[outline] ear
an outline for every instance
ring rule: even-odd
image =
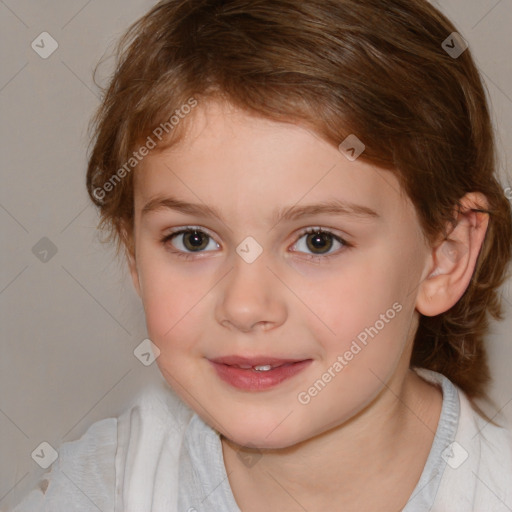
[[[488,209],[488,202],[484,195],[479,193],[468,193],[462,199],[459,207],[455,210],[456,224],[447,237],[438,245],[432,249],[427,276],[420,285],[416,305],[416,309],[425,316],[435,316],[445,312],[455,305],[462,296],[468,287],[474,272],[478,256],[483,244],[489,221],[489,214],[483,210]]]

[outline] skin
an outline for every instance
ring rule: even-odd
[[[336,503],[340,510],[398,510],[405,505],[419,479],[431,447],[442,406],[442,392],[409,369],[413,339],[420,313],[437,316],[457,302],[469,283],[487,226],[487,217],[464,210],[449,240],[433,248],[425,241],[412,203],[401,192],[395,176],[360,160],[349,161],[339,150],[302,126],[255,117],[224,102],[202,102],[187,119],[188,132],[184,139],[166,151],[148,155],[135,174],[134,253],[127,256],[135,288],[143,301],[149,337],[161,351],[157,363],[165,378],[186,403],[221,434],[225,465],[236,501],[243,512],[269,510],[321,510]],[[266,391],[241,391],[220,380],[208,359],[232,354],[247,356],[264,355],[313,361],[303,372]],[[395,304],[402,310],[305,406],[296,399],[299,393],[308,390],[350,346],[358,334],[374,324]],[[278,208],[318,203],[335,199],[373,209],[379,217],[323,214],[277,222],[271,217]],[[209,205],[220,212],[224,220],[161,208],[142,213],[144,206],[157,197],[170,195],[182,201]],[[195,252],[182,234],[163,242],[165,235],[193,225],[208,236],[201,252]],[[302,230],[320,227],[347,241],[347,246],[328,236],[317,254]],[[246,263],[235,250],[250,235],[264,251],[253,263]],[[237,454],[254,453],[257,446],[258,463],[248,468]],[[467,207],[486,199],[473,193],[462,201]]]

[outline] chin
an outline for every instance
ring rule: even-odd
[[[285,439],[278,438],[270,440],[259,433],[250,433],[244,432],[239,435],[236,433],[230,432],[230,436],[224,435],[231,442],[241,447],[258,449],[259,450],[278,450],[287,448],[297,443],[288,437]]]
[[[253,422],[243,421],[235,421],[232,417],[227,424],[230,432],[220,431],[222,435],[237,445],[243,447],[253,447],[261,449],[283,449],[294,445],[306,439],[307,435],[303,432],[300,433],[290,429],[291,424],[286,426],[282,424],[276,428],[282,420],[277,421],[274,419],[266,421]]]

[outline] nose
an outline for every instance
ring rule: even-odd
[[[256,261],[249,263],[237,256],[234,263],[234,267],[223,282],[215,313],[217,321],[224,327],[247,333],[255,329],[266,331],[280,326],[285,322],[287,314],[287,307],[284,299],[285,295],[284,286],[268,267],[266,260],[262,254]]]

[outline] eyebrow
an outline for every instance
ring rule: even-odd
[[[334,199],[319,203],[299,206],[295,205],[280,208],[276,210],[271,218],[274,226],[283,221],[291,221],[310,216],[325,214],[340,216],[349,216],[358,218],[373,219],[377,219],[381,217],[377,212],[370,208],[365,206]],[[146,203],[142,208],[141,215],[145,215],[152,212],[164,209],[168,209],[177,211],[186,214],[205,217],[213,217],[225,223],[224,217],[216,208],[203,204],[185,202],[169,196],[165,197],[161,196],[157,196]]]

